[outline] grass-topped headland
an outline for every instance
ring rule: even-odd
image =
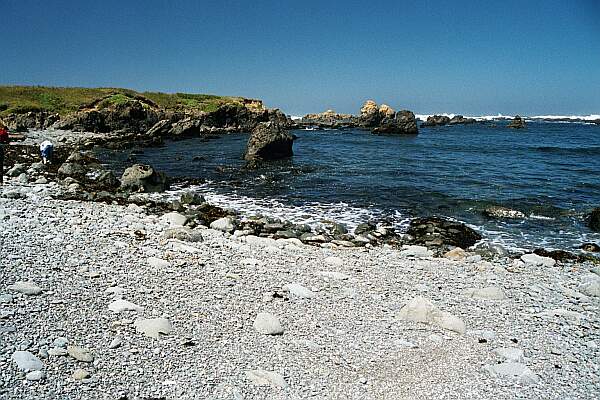
[[[11,114],[20,114],[32,111],[45,111],[63,116],[88,107],[98,107],[103,108],[138,100],[146,104],[167,110],[188,111],[203,111],[210,112],[225,104],[243,104],[251,107],[262,108],[262,104],[258,101],[236,97],[205,94],[172,93],[152,92],[138,92],[130,89],[118,88],[88,88],[66,87],[20,86],[0,86],[0,116]]]

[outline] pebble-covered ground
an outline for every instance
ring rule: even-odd
[[[592,265],[541,265],[544,261],[499,260],[492,263],[470,255],[459,261],[429,257],[423,249],[396,250],[388,248],[336,249],[305,246],[292,240],[276,241],[234,236],[210,229],[168,227],[170,222],[135,205],[123,206],[50,199],[48,195],[59,189],[56,184],[21,184],[14,178],[0,190],[0,399],[518,399],[600,399],[600,323],[599,270]],[[179,232],[201,242],[168,239]]]

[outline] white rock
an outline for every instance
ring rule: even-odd
[[[27,295],[40,295],[44,290],[32,282],[16,282],[16,283],[7,287],[7,289]]]
[[[498,348],[493,350],[495,354],[508,361],[517,362],[524,362],[524,354],[523,350],[516,348]]]
[[[110,350],[111,349],[115,349],[121,346],[122,345],[122,341],[121,337],[118,336],[114,338],[109,345]]]
[[[438,326],[444,329],[456,332],[462,334],[466,332],[466,327],[463,321],[459,318],[445,311],[441,311],[429,300],[421,296],[417,296],[406,303],[401,309],[398,315],[400,319],[408,321],[430,323]]]
[[[179,226],[183,226],[187,221],[187,217],[183,215],[176,212],[171,212],[163,215],[161,218],[162,221],[167,223],[172,227]]]
[[[49,351],[48,352],[48,355],[51,356],[57,357],[62,356],[66,356],[68,353],[66,349],[58,347],[47,350]]]
[[[583,277],[582,282],[578,289],[584,294],[589,296],[596,297],[600,297],[600,276],[594,274],[590,274]]]
[[[234,220],[230,217],[224,217],[214,221],[210,224],[210,228],[213,229],[224,232],[232,233],[235,229],[235,227]]]
[[[401,256],[406,257],[425,258],[433,256],[433,252],[427,249],[427,247],[415,245],[403,245],[403,249],[400,253]]]
[[[321,271],[317,273],[319,274],[319,275],[325,278],[337,280],[346,280],[350,278],[350,276],[346,274],[340,272],[330,271]]]
[[[526,254],[521,256],[521,260],[526,264],[537,266],[553,267],[557,263],[554,259],[547,257],[540,256],[531,252],[530,254]]]
[[[271,386],[281,388],[287,388],[288,385],[282,375],[274,372],[273,372],[260,369],[256,370],[252,370],[246,371],[246,376],[254,385],[261,386]]]
[[[112,302],[107,306],[109,310],[115,313],[120,313],[126,311],[143,312],[143,307],[129,301],[121,299],[117,299]]]
[[[90,377],[90,373],[87,370],[83,369],[77,369],[73,372],[72,377],[75,380],[81,380],[86,379]]]
[[[171,332],[173,328],[171,322],[164,318],[145,319],[139,318],[134,321],[134,326],[138,332],[145,334],[147,336],[154,338],[159,339],[161,335],[167,335]]]
[[[167,261],[156,257],[148,257],[147,261],[150,267],[161,269],[168,268],[172,265]]]
[[[578,323],[582,319],[584,319],[584,315],[578,312],[564,309],[550,309],[539,313],[539,316],[544,317],[561,317],[572,320]]]
[[[252,235],[247,235],[249,236],[240,237],[240,240],[248,244],[248,245],[262,247],[274,247],[272,248],[278,247],[277,241],[276,240],[271,238],[259,237]]]
[[[39,370],[34,370],[36,371],[32,371],[26,374],[26,379],[29,381],[39,381],[45,378],[46,376],[44,372]]]
[[[94,358],[93,354],[87,349],[84,348],[79,346],[67,346],[67,351],[70,356],[78,360],[78,361],[87,362],[93,362]]]
[[[42,370],[44,366],[41,360],[29,351],[15,351],[12,356],[12,360],[16,363],[18,368],[24,371],[29,371]]]
[[[269,335],[278,335],[283,334],[284,330],[279,320],[274,314],[268,313],[263,312],[258,314],[254,322],[253,326],[256,331],[262,334]]]
[[[502,288],[495,286],[489,286],[491,287],[479,288],[475,288],[467,289],[465,292],[466,295],[472,298],[487,300],[503,300],[507,299],[507,298]]]
[[[539,377],[525,365],[521,363],[509,362],[503,362],[505,363],[484,366],[485,370],[495,377],[518,380],[522,384],[534,384],[539,381]]]
[[[300,298],[314,298],[316,294],[309,289],[299,284],[295,283],[291,283],[283,286],[283,290],[289,291],[291,295]]]
[[[344,261],[339,257],[334,256],[330,256],[330,257],[325,258],[324,262],[329,265],[333,266],[340,267],[344,264]]]

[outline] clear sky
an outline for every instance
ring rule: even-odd
[[[418,113],[451,112],[468,114],[600,114],[600,0],[408,1],[228,1],[82,0],[62,1],[0,0],[0,84],[71,86],[114,86],[143,90],[173,92],[180,91],[256,97],[293,115],[332,109],[341,112],[357,113],[361,103],[369,98]]]

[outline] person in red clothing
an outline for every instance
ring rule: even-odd
[[[3,179],[4,157],[4,145],[8,143],[9,139],[8,132],[8,128],[0,118],[0,185],[4,184],[3,183]]]

